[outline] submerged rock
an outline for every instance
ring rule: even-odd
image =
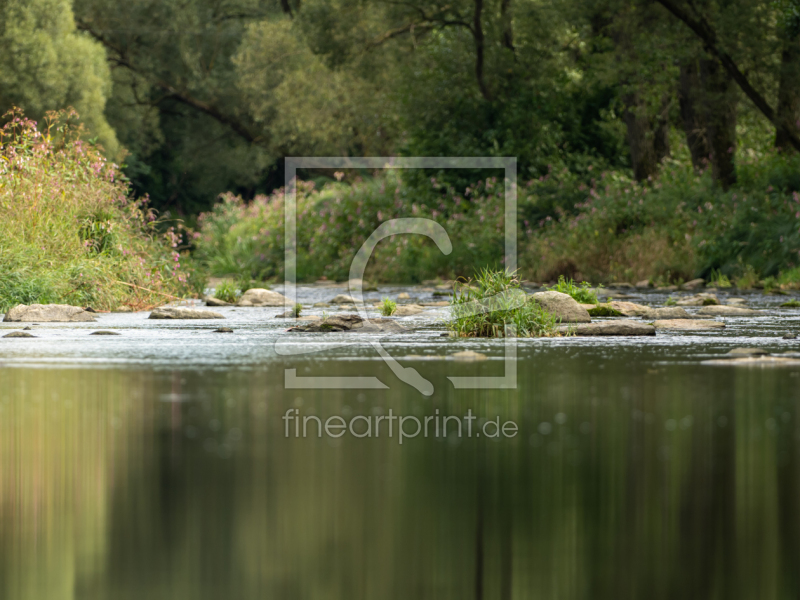
[[[648,319],[690,319],[691,315],[681,307],[662,307],[660,308],[649,308],[642,316]]]
[[[733,357],[752,356],[766,356],[770,354],[769,352],[763,349],[759,348],[752,348],[741,347],[733,349],[726,354]]]
[[[33,338],[37,337],[33,335],[24,331],[14,331],[3,336],[5,338]]]
[[[698,311],[697,315],[722,316],[754,316],[764,314],[760,311],[736,306],[724,305],[719,305],[715,306],[705,306]]]
[[[113,336],[120,335],[120,333],[112,331],[106,330],[100,330],[92,332],[91,331],[90,335]]]
[[[233,333],[234,330],[230,328],[226,327],[221,327],[212,331],[215,333]]]
[[[702,361],[701,365],[724,366],[741,366],[764,367],[795,367],[800,366],[800,359],[796,358],[779,356],[744,356],[746,357],[715,359]]]
[[[410,295],[409,294],[405,292],[402,292],[397,295],[397,299],[400,300],[406,300],[410,299]]]
[[[795,333],[787,333],[782,336],[782,338],[788,340],[792,340],[797,338],[797,334]]]
[[[656,331],[656,327],[640,321],[628,320],[616,320],[610,321],[598,322],[568,326],[563,325],[558,328],[562,333],[566,333],[571,330],[576,336],[642,336],[655,335]]]
[[[5,314],[4,321],[7,322],[90,322],[95,320],[91,313],[86,312],[83,308],[68,305],[50,304],[45,305],[39,304],[26,305],[21,304],[12,308]]]
[[[710,329],[725,328],[725,323],[721,321],[692,319],[678,319],[656,320],[653,325],[658,329],[698,330],[703,329]]]
[[[450,355],[452,359],[460,361],[479,361],[486,360],[487,356],[485,354],[479,353],[472,351],[461,351]]]
[[[162,307],[153,310],[148,318],[155,319],[225,319],[223,315],[217,312],[207,310],[184,307]]]
[[[382,332],[402,332],[407,330],[396,321],[391,319],[373,319],[365,321],[360,315],[350,314],[346,314],[329,317],[326,319],[305,325],[300,325],[290,328],[288,332],[319,332],[323,333],[336,332],[358,331],[367,333]]]
[[[536,292],[530,297],[530,301],[536,302],[547,312],[553,314],[560,319],[562,323],[587,323],[591,322],[591,318],[587,310],[569,295],[554,291]]]
[[[253,288],[244,292],[237,305],[244,307],[279,306],[283,306],[291,304],[289,300],[283,294],[262,288]]]

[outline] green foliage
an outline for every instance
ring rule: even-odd
[[[292,313],[296,319],[297,318],[300,317],[301,313],[303,309],[302,304],[298,303],[296,303],[292,309]]]
[[[664,302],[665,306],[676,306],[677,302],[676,298],[672,297],[670,297]]]
[[[235,304],[238,299],[237,289],[235,285],[228,281],[221,281],[216,287],[214,297],[218,299],[231,304]]]
[[[447,326],[453,334],[460,337],[538,337],[558,335],[556,316],[544,311],[537,303],[529,301],[516,276],[508,271],[495,271],[485,268],[476,274],[475,279],[454,286],[454,295],[451,301],[452,319]]]
[[[556,285],[548,288],[548,290],[567,294],[580,303],[587,304],[597,304],[598,300],[596,295],[588,282],[582,282],[578,287],[571,278],[568,282],[563,275],[560,276]]]
[[[0,81],[0,114],[20,106],[30,118],[41,120],[48,111],[73,107],[80,113],[87,128],[84,138],[94,137],[104,149],[106,156],[113,159],[119,156],[119,147],[115,132],[109,125],[104,114],[107,96],[111,93],[111,76],[102,45],[76,30],[70,0],[5,0],[0,3]]]
[[[753,289],[758,285],[759,281],[758,275],[752,265],[747,264],[743,270],[742,274],[734,279],[736,287],[740,289]]]
[[[381,307],[380,311],[383,316],[392,316],[396,312],[397,308],[397,303],[386,297],[382,299]]]
[[[202,280],[188,268],[189,257],[179,251],[182,233],[172,228],[157,236],[155,215],[146,209],[143,202],[130,199],[126,183],[121,180],[116,166],[106,161],[97,148],[81,140],[80,131],[69,124],[75,115],[50,115],[40,131],[18,111],[6,116],[10,120],[0,131],[0,219],[5,231],[0,246],[0,263],[4,267],[0,279],[0,311],[19,303],[41,303],[56,302],[105,309],[125,304],[138,307],[164,303],[165,294],[177,296],[202,288]]]
[[[780,307],[785,308],[800,308],[800,302],[796,299],[792,299],[788,301],[781,304]]]
[[[727,275],[722,274],[717,269],[712,269],[710,277],[707,283],[708,287],[715,287],[720,289],[724,289],[734,287]]]
[[[613,308],[609,305],[598,305],[592,308],[588,309],[589,315],[593,317],[614,317],[625,316],[621,312]]]

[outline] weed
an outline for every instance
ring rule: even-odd
[[[588,304],[598,304],[598,298],[588,282],[582,282],[578,287],[572,279],[568,280],[561,274],[556,285],[547,289],[549,290],[564,293],[569,295],[579,303]]]
[[[737,288],[742,289],[753,289],[759,284],[759,278],[753,266],[748,264],[746,265],[742,274],[734,279],[734,282]]]
[[[727,275],[722,274],[719,270],[712,270],[709,281],[707,283],[707,287],[715,287],[719,289],[724,289],[734,287]]]
[[[665,302],[665,306],[673,306],[677,305],[677,300],[673,297],[669,297]]]
[[[380,311],[383,316],[392,316],[396,312],[397,308],[397,304],[393,301],[387,297],[382,299]]]
[[[298,303],[296,303],[292,309],[292,313],[295,318],[299,318],[303,309],[302,304]]]
[[[792,299],[788,301],[781,304],[780,307],[785,308],[800,308],[800,302],[796,299]]]

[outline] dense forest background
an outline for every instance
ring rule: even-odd
[[[137,193],[149,195],[154,208],[187,216],[209,208],[221,192],[232,191],[250,197],[283,184],[282,159],[288,155],[482,155],[518,157],[521,177],[539,177],[555,167],[630,169],[638,181],[657,177],[662,159],[688,151],[696,168],[712,167],[714,178],[725,188],[736,182],[736,162],[742,154],[765,152],[773,143],[784,150],[797,149],[800,96],[800,3],[795,0],[762,1],[650,0],[436,0],[427,2],[375,0],[27,0],[0,1],[0,109],[21,106],[29,116],[41,117],[46,110],[74,106],[109,157],[120,160]]]

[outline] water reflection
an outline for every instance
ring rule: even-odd
[[[399,384],[383,392],[283,390],[283,368],[218,371],[177,370],[3,369],[0,378],[0,597],[14,599],[203,598],[454,598],[784,598],[799,593],[798,373],[787,370],[727,370],[680,364],[661,365],[634,351],[620,360],[570,359],[566,349],[520,364],[518,391],[454,392],[448,385],[441,364],[414,363],[438,388],[431,400]],[[518,436],[501,439],[420,436],[400,444],[397,437],[286,437],[285,413],[294,407],[303,416],[405,415],[416,416],[474,414],[518,423]],[[342,375],[361,375],[363,363],[322,361],[312,366]],[[501,365],[458,365],[464,375],[487,374]]]

